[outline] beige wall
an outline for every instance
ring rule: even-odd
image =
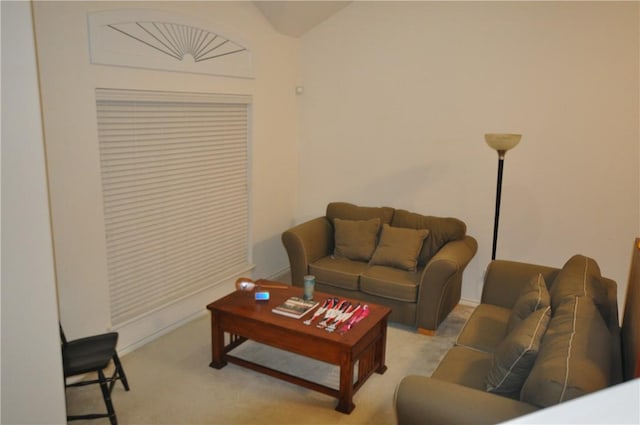
[[[330,200],[342,200],[367,205],[389,205],[434,215],[450,215],[463,219],[479,242],[479,250],[464,276],[463,298],[479,300],[483,272],[490,259],[498,156],[482,140],[485,132],[523,132],[522,143],[506,155],[497,257],[560,266],[575,252],[596,258],[604,274],[618,281],[622,298],[629,268],[630,248],[639,230],[638,3],[578,2],[355,2],[302,37],[300,64],[304,95],[300,97],[301,130],[298,222],[319,214]]]
[[[61,352],[57,320],[58,316],[45,167],[45,161],[35,49],[30,2],[1,2],[2,25],[2,165],[2,199],[1,318],[1,384],[0,423],[5,424],[62,424],[66,421]]]
[[[297,40],[277,34],[251,2],[50,2],[34,3],[37,42],[42,81],[43,105],[61,317],[71,337],[109,328],[109,305],[95,105],[95,87],[130,89],[249,94],[253,97],[251,155],[252,232],[254,276],[273,276],[289,266],[280,241],[280,231],[291,224],[297,190],[297,138],[295,85],[297,77]],[[243,79],[98,65],[90,64],[87,22],[88,12],[124,8],[143,8],[174,12],[210,24],[212,28],[244,40],[253,53],[256,79]],[[192,314],[203,312],[206,304],[232,288],[230,280],[175,307],[165,315],[159,314],[121,330],[121,347],[136,343],[142,335],[150,335]]]
[[[482,275],[490,256],[494,206],[497,155],[483,143],[484,132],[513,131],[524,133],[522,144],[507,155],[497,257],[561,266],[570,255],[579,252],[597,259],[604,274],[624,284],[628,273],[629,245],[640,229],[639,121],[638,10],[637,3],[393,2],[355,2],[298,40],[277,34],[250,2],[104,2],[36,2],[35,12],[42,85],[58,283],[62,321],[70,323],[72,336],[108,328],[108,297],[94,102],[95,87],[238,93],[253,95],[252,186],[254,276],[273,276],[289,265],[280,241],[280,232],[291,225],[322,213],[330,200],[344,200],[367,205],[390,205],[435,215],[451,215],[463,219],[481,247],[465,275],[463,298],[479,300]],[[86,14],[91,11],[139,7],[167,10],[197,17],[246,40],[254,52],[256,80],[249,80],[95,65],[89,63]],[[135,335],[147,335],[201,310],[202,302],[229,289],[229,281],[153,325],[145,324],[125,335],[126,343],[135,344]],[[296,97],[293,86],[303,84],[305,93]]]

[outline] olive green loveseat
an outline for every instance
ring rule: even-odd
[[[417,327],[422,333],[433,333],[460,300],[463,271],[477,251],[477,241],[466,233],[466,224],[455,218],[426,216],[404,210],[387,207],[365,207],[343,202],[334,202],[327,205],[326,214],[293,227],[282,234],[282,240],[290,261],[292,285],[302,286],[304,276],[310,274],[316,277],[316,290],[387,306],[393,309],[389,320]]]

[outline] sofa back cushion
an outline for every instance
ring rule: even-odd
[[[611,382],[611,335],[603,319],[591,298],[581,296],[564,299],[554,311],[547,330],[541,342],[541,347],[533,367],[521,391],[521,400],[543,408],[590,393],[609,386]]]
[[[391,223],[395,210],[390,207],[363,207],[344,202],[332,202],[327,205],[326,216],[333,226],[335,218],[346,220],[367,220],[375,218],[380,218],[380,225]]]
[[[425,229],[429,230],[429,234],[425,240],[421,251],[418,257],[418,263],[421,267],[426,264],[446,243],[450,241],[463,239],[466,233],[466,224],[459,219],[448,217],[442,217],[426,216],[400,209],[398,209],[393,216],[391,226],[418,229]]]
[[[334,220],[335,240],[334,256],[338,257],[347,258],[351,260],[365,261],[369,261],[376,247],[378,234],[380,226],[380,218],[374,218],[367,220],[345,220],[337,218]]]
[[[602,314],[603,319],[608,320],[610,313],[608,305],[607,290],[603,284],[600,270],[596,261],[588,257],[581,255],[574,255],[565,264],[554,280],[550,287],[551,308],[555,311],[562,301],[568,298],[572,299],[577,296],[585,296],[591,298]]]
[[[511,312],[507,326],[507,333],[511,332],[519,323],[526,319],[529,315],[537,310],[550,306],[550,296],[543,275],[540,273],[529,280],[523,287],[517,299]]]

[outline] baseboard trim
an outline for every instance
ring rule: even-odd
[[[476,307],[480,304],[477,300],[473,300],[465,298],[461,298],[459,302],[459,304],[460,304],[471,307]]]
[[[280,271],[276,272],[267,278],[270,280],[278,281],[291,284],[291,280],[290,267],[284,267],[286,268],[280,270]]]
[[[138,349],[147,344],[161,337],[195,319],[199,318],[207,314],[207,309],[198,311],[171,324],[155,332],[124,347],[118,351],[119,356],[123,356]]]
[[[120,333],[118,353],[123,356],[186,324],[191,321],[199,318],[208,313],[205,307],[209,303],[231,292],[235,289],[233,285],[234,278],[187,298],[139,320],[114,329]],[[290,283],[290,268],[286,267],[281,270],[269,276],[268,279]]]

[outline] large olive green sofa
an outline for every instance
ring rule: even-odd
[[[392,309],[389,320],[416,327],[422,333],[433,333],[460,300],[463,271],[477,251],[477,241],[466,233],[466,224],[455,218],[426,216],[404,210],[387,207],[364,207],[342,202],[334,202],[327,205],[326,215],[312,219],[285,231],[281,237],[290,261],[292,285],[302,286],[304,275],[315,275],[316,290],[387,306]]]
[[[619,324],[616,282],[602,277],[596,261],[581,255],[570,257],[562,269],[511,261],[492,261],[487,268],[481,300],[450,350],[430,377],[413,375],[403,378],[396,389],[394,400],[398,424],[470,424],[497,423],[600,390],[622,381],[621,333]]]

